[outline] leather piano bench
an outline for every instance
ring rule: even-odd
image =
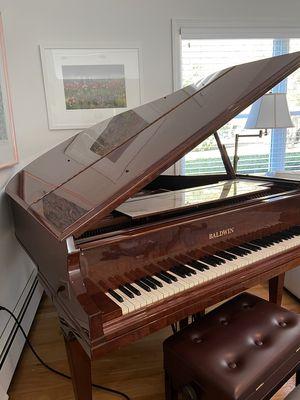
[[[243,293],[218,307],[198,321],[190,325],[166,340],[164,344],[164,362],[166,385],[166,400],[178,400],[178,393],[182,392],[186,394],[185,398],[207,400],[263,400],[270,399],[275,392],[295,373],[300,365],[300,316],[265,300],[247,293]]]

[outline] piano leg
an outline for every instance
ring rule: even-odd
[[[171,379],[168,374],[169,373],[165,372],[165,399],[168,400],[178,400],[178,393],[174,387],[173,386]]]
[[[285,274],[283,273],[269,280],[269,301],[278,305],[281,305],[283,292],[284,280]]]
[[[64,336],[66,349],[70,368],[73,388],[75,397],[75,400],[92,400],[92,391],[91,368],[91,361],[79,342],[74,336],[70,337]]]

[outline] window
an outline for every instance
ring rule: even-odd
[[[233,65],[300,50],[300,39],[295,38],[289,39],[257,38],[222,38],[221,33],[217,39],[215,32],[213,38],[209,38],[209,34],[186,34],[182,33],[180,43],[180,52],[181,56],[180,69],[181,81],[179,86],[185,86],[213,72]],[[261,174],[271,174],[285,170],[300,170],[300,69],[274,88],[273,91],[286,92],[294,128],[274,130],[262,138],[240,138],[238,154],[240,158],[238,166],[238,173]],[[225,171],[214,139],[210,137],[185,156],[181,163],[181,173],[189,175],[198,174],[221,173]],[[233,160],[234,146],[234,138],[236,133],[257,134],[257,131],[244,130],[245,123],[251,107],[249,107],[219,130],[221,140],[226,146],[229,156]]]

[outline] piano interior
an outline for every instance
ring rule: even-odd
[[[207,175],[185,176],[161,175],[140,191],[123,203],[106,218],[98,222],[90,229],[80,234],[77,238],[79,243],[83,243],[86,239],[113,231],[129,228],[131,226],[136,226],[146,224],[151,222],[165,220],[172,217],[191,214],[213,209],[222,206],[235,204],[239,202],[243,202],[286,191],[298,187],[295,184],[283,181],[279,182],[274,182],[274,180],[261,177],[239,175],[233,179],[227,175]]]

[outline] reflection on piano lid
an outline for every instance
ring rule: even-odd
[[[259,181],[241,180],[236,179],[236,180],[218,182],[217,184],[195,187],[172,191],[166,191],[161,193],[137,197],[129,199],[116,209],[118,211],[134,219],[137,218],[142,217],[189,208],[207,203],[212,203],[218,201],[255,193],[261,193],[268,190],[269,186],[263,184]]]
[[[189,86],[169,95],[116,116],[76,135],[57,146],[28,165],[11,180],[6,189],[7,193],[57,239],[61,241],[79,231],[83,232],[90,228],[90,220],[102,220],[163,173],[167,169],[247,107],[294,71],[300,66],[300,53],[293,53],[235,66],[221,71],[194,85]],[[73,204],[75,212],[68,212],[68,217],[58,222],[56,209],[50,211],[50,206],[56,207],[55,199],[66,199],[65,204]],[[224,151],[221,142],[218,147]],[[222,159],[228,158],[222,153]]]

